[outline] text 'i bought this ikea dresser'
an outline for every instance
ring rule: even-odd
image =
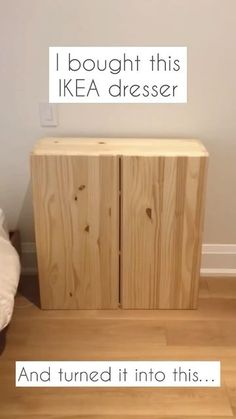
[[[197,307],[203,222],[206,173],[208,154],[202,143],[196,140],[140,139],[48,138],[39,141],[31,156],[34,213],[41,302],[42,309],[114,309],[120,307],[127,309],[191,309]]]

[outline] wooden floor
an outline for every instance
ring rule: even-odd
[[[105,311],[41,311],[38,307],[38,300],[33,278],[23,280],[16,302],[13,319],[7,331],[5,344],[0,359],[0,418],[35,419],[74,418],[99,419],[180,418],[225,418],[236,417],[236,278],[202,278],[201,285],[199,309],[192,311],[128,311],[123,310]],[[218,388],[189,388],[123,389],[35,388],[14,388],[14,360],[118,360],[222,360],[222,386]]]

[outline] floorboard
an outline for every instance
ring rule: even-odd
[[[228,278],[202,278],[200,292],[199,309],[190,311],[164,310],[108,310],[100,311],[92,310],[44,311],[40,310],[36,278],[23,278],[17,295],[13,319],[6,333],[6,339],[0,359],[0,419],[28,419],[80,418],[91,419],[134,419],[138,418],[153,419],[182,418],[223,419],[236,417],[236,279]],[[220,388],[103,388],[66,388],[14,388],[14,360],[220,360],[222,367],[222,384]]]

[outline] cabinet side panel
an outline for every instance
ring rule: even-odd
[[[194,222],[195,234],[195,239],[193,251],[192,269],[191,276],[190,303],[188,308],[197,308],[198,303],[199,287],[200,271],[201,263],[202,245],[204,222],[205,209],[206,193],[207,179],[208,161],[208,157],[202,157],[198,159],[199,168],[197,176],[197,194],[196,201]],[[192,157],[192,164],[194,160]]]
[[[32,156],[32,178],[36,239],[40,282],[41,303],[43,308],[61,309],[86,308],[96,309],[103,308],[116,308],[118,304],[118,166],[117,159],[112,157],[61,156]]]
[[[197,300],[200,263],[205,175],[205,166],[206,158],[192,157],[123,157],[122,162],[122,299],[122,307],[127,308],[161,308],[165,309],[194,308]]]

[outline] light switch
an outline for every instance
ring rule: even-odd
[[[57,110],[56,105],[45,102],[46,103],[43,102],[39,103],[39,108],[40,124],[42,127],[46,126],[50,126],[54,127],[58,125]]]

